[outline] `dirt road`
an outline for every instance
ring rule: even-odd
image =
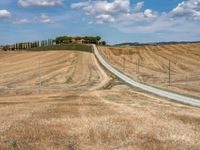
[[[198,149],[200,146],[200,135],[198,131],[200,130],[200,109],[187,106],[166,101],[156,97],[147,95],[146,94],[131,88],[114,79],[105,72],[99,65],[92,54],[88,53],[59,51],[60,52],[20,52],[14,55],[15,52],[0,53],[0,71],[1,75],[0,82],[1,89],[0,104],[0,149],[11,150],[16,149],[25,150],[64,149],[62,150],[85,149],[150,149]],[[38,74],[41,74],[42,87],[40,95],[38,93]],[[40,71],[37,70],[40,65]]]

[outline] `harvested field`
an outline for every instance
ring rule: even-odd
[[[0,52],[0,83],[1,87],[0,104],[0,149],[7,150],[41,150],[48,149],[70,150],[95,149],[99,150],[110,149],[197,149],[200,147],[200,125],[200,109],[171,102],[146,94],[131,88],[114,79],[101,69],[95,58],[91,53],[62,51],[49,51],[47,52]],[[38,88],[38,77],[42,81],[40,94]]]
[[[91,53],[59,51],[60,52],[52,51],[47,52],[1,52],[0,69],[0,94],[4,92],[13,90],[14,91],[18,91],[22,90],[31,89],[34,91],[38,91],[41,83],[42,89],[53,89],[57,90],[68,89],[75,89],[79,88],[84,89],[88,89],[88,84],[92,88],[96,84],[102,81],[101,73],[99,73],[97,68],[95,64],[96,62],[94,57],[91,57]],[[81,73],[76,73],[81,69]]]
[[[102,52],[109,62],[117,68],[125,72],[130,76],[136,80],[155,86],[169,90],[188,95],[200,97],[200,60],[199,62],[200,56],[200,44],[191,44],[183,45],[180,44],[176,45],[172,45],[150,46],[130,46],[102,47],[100,48]],[[169,67],[170,69],[170,80],[169,77]],[[168,64],[170,59],[170,65]]]

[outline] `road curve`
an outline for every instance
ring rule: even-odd
[[[120,72],[108,63],[105,60],[100,53],[96,45],[92,45],[93,47],[94,53],[99,62],[107,69],[116,76],[125,82],[132,86],[139,88],[148,92],[150,92],[159,96],[167,98],[173,100],[183,103],[188,104],[194,106],[200,107],[200,99],[193,98],[185,96],[178,94],[176,94],[172,92],[170,92],[163,90],[147,85],[137,82],[132,79],[124,74]]]

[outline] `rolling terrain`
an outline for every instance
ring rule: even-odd
[[[1,55],[0,68],[0,78],[1,92],[7,91],[5,89],[12,90],[19,90],[30,89],[37,92],[39,89],[39,84],[41,81],[41,86],[45,89],[71,89],[76,89],[80,87],[83,89],[88,89],[88,85],[95,86],[95,84],[100,82],[103,80],[100,74],[96,68],[93,57],[91,57],[92,53],[76,52],[77,53],[62,51],[57,52],[55,51],[49,51],[47,52],[10,52]],[[77,70],[81,70],[81,73],[77,73]]]
[[[127,46],[105,47],[100,48],[103,54],[107,59],[109,63],[110,63],[120,70],[124,72],[136,80],[144,83],[169,90],[187,95],[193,96],[200,97],[200,72],[199,68],[200,64],[199,60],[200,58],[200,44],[176,44],[178,45],[144,46]],[[170,75],[168,74],[170,69]]]
[[[117,80],[102,69],[92,53],[63,51],[30,52],[22,51],[20,52],[0,52],[0,149],[11,150],[15,149],[26,150],[61,149],[65,150],[86,149],[150,149],[198,149],[200,146],[200,135],[198,132],[200,129],[200,109],[176,103],[170,102],[154,96],[143,93],[136,89],[131,88]],[[114,54],[110,55],[115,58]]]

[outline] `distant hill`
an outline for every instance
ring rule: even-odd
[[[117,44],[114,46],[137,46],[152,45],[162,45],[177,44],[191,44],[200,43],[200,41],[183,41],[179,42],[173,41],[169,41],[171,42],[160,42],[148,43],[144,43],[132,42],[134,43],[130,42]]]

